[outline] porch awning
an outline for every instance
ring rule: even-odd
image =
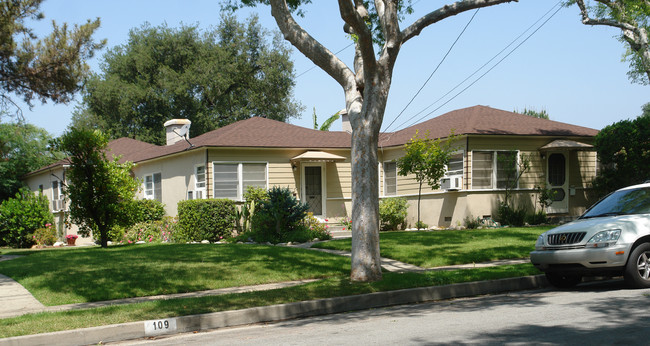
[[[571,140],[565,140],[561,139],[559,140],[555,140],[539,148],[539,151],[563,150],[593,150],[593,145],[588,144],[575,141]]]
[[[305,162],[330,162],[343,161],[347,158],[341,156],[321,151],[306,151],[306,152],[290,159],[292,163],[304,161]]]

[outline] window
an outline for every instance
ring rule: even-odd
[[[199,165],[195,167],[195,176],[194,191],[188,191],[188,199],[201,199],[206,198],[206,169],[205,165]]]
[[[162,202],[162,192],[161,177],[161,173],[153,173],[155,174],[146,175],[144,181],[144,199],[153,199]]]
[[[384,172],[384,195],[387,196],[397,195],[397,167],[396,162],[384,162],[383,166]]]
[[[444,176],[440,181],[440,185],[441,189],[446,190],[459,190],[463,189],[464,160],[464,156],[463,151],[452,154],[449,159]]]
[[[518,155],[516,151],[474,151],[472,154],[472,189],[503,189],[507,187],[508,182],[512,182],[516,175],[516,167]]]
[[[267,188],[267,163],[213,163],[213,176],[214,180],[213,184],[214,198],[228,198],[236,200],[243,200],[243,194],[249,186],[258,187],[265,189]]]
[[[63,185],[61,181],[57,180],[52,181],[52,210],[55,211],[65,210],[65,205],[64,200],[65,200],[63,192]],[[40,190],[40,185],[39,188]]]

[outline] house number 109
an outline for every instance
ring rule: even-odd
[[[146,321],[144,325],[145,333],[146,336],[156,335],[160,334],[164,334],[176,331],[177,327],[176,326],[176,318],[171,319],[155,320]]]

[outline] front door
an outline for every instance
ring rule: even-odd
[[[547,179],[548,187],[552,192],[552,199],[553,203],[547,208],[547,213],[568,213],[568,167],[566,153],[549,153],[547,164]]]
[[[324,198],[323,193],[323,179],[322,168],[319,164],[318,166],[304,166],[303,192],[304,200],[309,206],[308,212],[312,212],[314,216],[324,216],[323,203]]]

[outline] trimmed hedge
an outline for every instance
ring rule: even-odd
[[[46,224],[54,224],[54,218],[52,214],[49,210],[49,203],[47,198],[41,194],[36,195],[27,189],[23,188],[14,197],[4,201],[0,205],[0,246],[8,246],[20,248],[24,248],[31,247],[35,242],[33,234],[37,229],[46,227]]]
[[[178,202],[178,215],[177,232],[174,237],[176,241],[180,242],[208,240],[212,242],[231,237],[232,233],[235,228],[236,209],[234,201],[227,199],[204,199],[200,200],[187,200]]]

